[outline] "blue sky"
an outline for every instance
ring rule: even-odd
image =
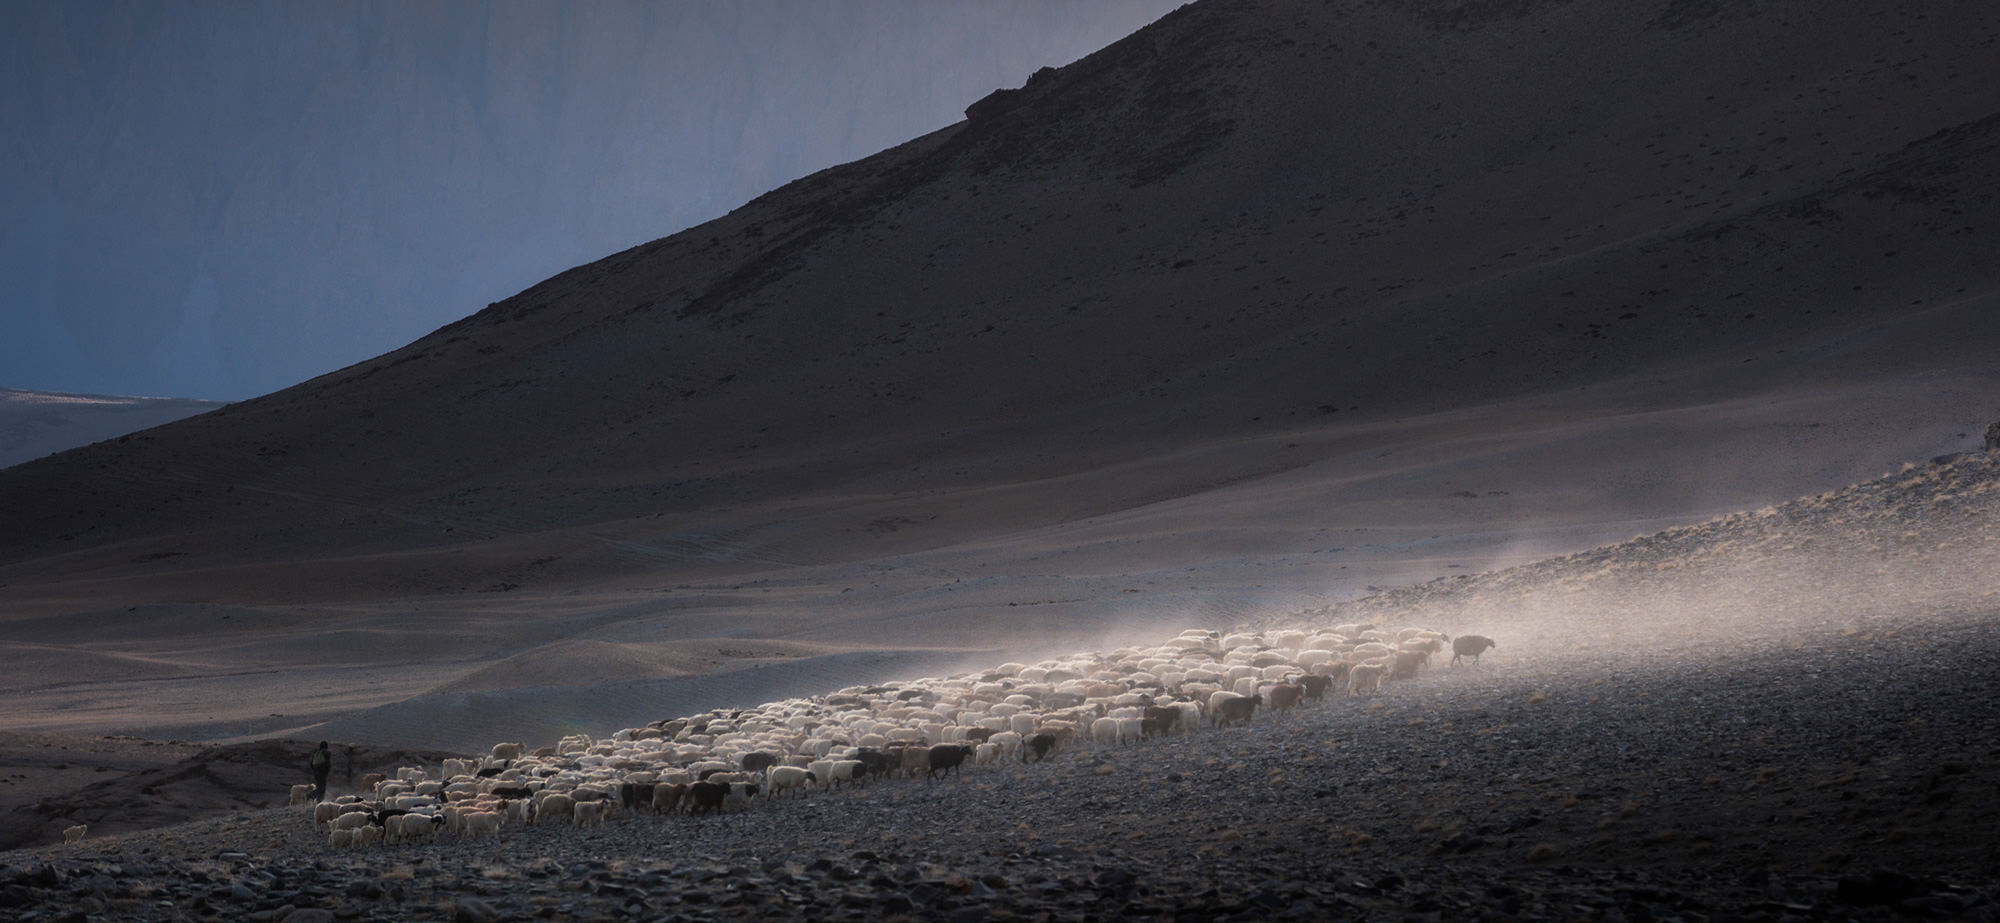
[[[306,2],[101,2],[13,0],[0,6],[0,215],[0,387],[235,400],[269,392],[392,349],[567,268],[713,218],[788,180],[871,153],[961,119],[963,107],[998,86],[1019,86],[1036,67],[1069,63],[1179,6],[1159,0],[961,2],[890,0],[557,3],[481,0]]]

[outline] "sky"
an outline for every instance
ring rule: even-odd
[[[715,0],[708,2],[489,0],[134,0],[5,0],[0,18],[0,322],[0,387],[66,392],[237,400],[270,392],[394,349],[563,270],[706,221],[790,180],[867,155],[960,120],[964,107],[997,87],[1017,87],[1039,66],[1067,64],[1166,14],[1180,0]]]

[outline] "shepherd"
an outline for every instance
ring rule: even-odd
[[[310,757],[310,766],[315,786],[313,798],[316,803],[325,800],[327,785],[332,765],[328,741],[321,741]]]

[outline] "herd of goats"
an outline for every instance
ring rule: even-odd
[[[1006,663],[982,673],[846,689],[834,694],[668,720],[618,732],[606,741],[576,735],[530,753],[519,743],[499,743],[482,759],[444,759],[438,778],[415,766],[363,777],[358,794],[315,803],[314,822],[336,848],[441,836],[495,836],[511,824],[600,824],[614,811],[720,813],[745,809],[754,797],[773,799],[883,777],[934,777],[1002,761],[1039,761],[1074,741],[1110,744],[1249,721],[1259,707],[1279,712],[1331,695],[1359,696],[1377,693],[1384,683],[1411,678],[1449,647],[1454,665],[1496,646],[1490,638],[1414,629],[1387,631],[1371,625],[1339,625],[1327,630],[1230,633],[1191,629],[1156,647],[1128,648],[1030,664]],[[293,786],[293,804],[314,803],[314,785]]]

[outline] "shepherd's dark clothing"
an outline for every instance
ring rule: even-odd
[[[320,748],[314,751],[310,761],[315,787],[313,797],[316,802],[325,800],[327,785],[332,767],[331,754],[323,743]]]

